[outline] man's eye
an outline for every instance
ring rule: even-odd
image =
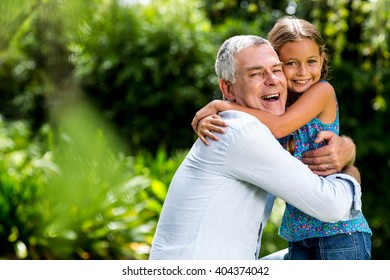
[[[313,64],[317,63],[317,60],[309,60],[308,62],[309,64]]]
[[[257,77],[255,76],[262,77],[265,75],[261,72],[257,72],[253,73],[249,76],[253,77]]]

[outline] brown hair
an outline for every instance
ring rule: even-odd
[[[280,48],[286,43],[300,40],[304,38],[307,38],[314,41],[317,45],[320,52],[325,54],[324,59],[323,65],[321,71],[321,79],[326,79],[329,70],[328,67],[328,59],[327,55],[324,41],[321,35],[316,26],[305,20],[301,19],[291,16],[288,16],[281,18],[277,21],[272,29],[268,34],[268,39],[271,43],[276,52],[279,53]]]

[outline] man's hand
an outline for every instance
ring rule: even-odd
[[[355,158],[356,152],[356,148],[354,143],[351,138],[344,136],[339,136],[329,131],[322,131],[317,134],[317,136],[314,142],[318,143],[324,140],[328,143],[324,146],[315,150],[308,151],[303,154],[302,162],[306,164],[314,173],[323,176],[331,175],[340,171],[346,166],[353,165]]]

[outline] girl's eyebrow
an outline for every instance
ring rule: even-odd
[[[312,55],[308,57],[305,59],[310,59],[317,58],[320,56],[318,55]],[[298,60],[298,58],[293,57],[289,57],[285,60]]]

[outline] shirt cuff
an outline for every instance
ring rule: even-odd
[[[352,177],[346,174],[339,173],[327,176],[327,178],[332,179],[341,179],[345,180],[350,183],[351,186],[353,191],[353,203],[351,211],[351,217],[349,218],[354,218],[362,212],[362,205],[361,196],[362,194],[361,189],[361,185]]]

